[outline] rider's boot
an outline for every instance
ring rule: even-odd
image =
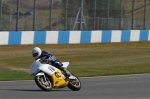
[[[64,71],[64,73],[66,77],[66,79],[69,79],[70,74],[66,69],[61,66],[63,66],[61,62],[57,61],[56,61],[54,66],[55,66],[61,70],[63,73]]]
[[[65,68],[61,67],[60,66],[60,70],[63,71],[66,77],[66,79],[69,79],[70,74]]]

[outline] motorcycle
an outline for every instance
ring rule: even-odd
[[[77,77],[73,74],[68,71],[68,70],[66,71],[70,73],[70,76],[68,77],[66,77],[64,73],[62,71],[55,67],[49,64],[43,63],[42,63],[39,58],[38,60],[35,60],[32,64],[30,68],[29,74],[34,77],[35,82],[39,88],[40,88],[44,91],[51,91],[53,87],[54,88],[63,88],[67,87],[71,89],[73,91],[77,91],[81,89],[81,82],[78,77]],[[62,62],[63,66],[62,67],[66,69],[67,69],[68,65],[69,67],[69,62]]]

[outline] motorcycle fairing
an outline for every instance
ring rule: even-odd
[[[63,66],[62,67],[66,69],[69,65],[69,62],[62,62]]]
[[[30,73],[29,71],[30,75],[35,75],[38,71],[42,71],[49,75],[52,75],[57,69],[58,71],[58,69],[48,64],[42,64],[39,60],[39,59],[35,61],[34,61],[31,67],[30,68]]]
[[[51,75],[51,77],[53,81],[53,87],[55,88],[59,88],[66,87],[68,85],[68,81],[65,81],[64,76],[60,70],[58,69],[55,73]]]
[[[68,85],[68,81],[65,81],[63,77],[63,75],[60,70],[58,70],[53,74],[52,73],[51,77],[54,89],[55,88],[62,88],[67,86]],[[39,76],[43,75],[44,76],[45,75],[44,72],[40,72],[35,75],[38,76],[41,75]]]
[[[61,71],[57,68],[51,65],[47,64],[43,64],[39,61],[41,60],[36,60],[32,65],[30,68],[30,75],[36,76],[41,75],[45,75],[46,74],[50,76],[52,80],[53,84],[53,86],[54,88],[65,87],[68,85],[68,81],[65,81],[65,78]],[[69,63],[65,62],[64,66],[67,67],[67,64]]]

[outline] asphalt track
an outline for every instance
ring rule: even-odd
[[[85,78],[80,78],[80,79],[82,83],[82,89],[79,91],[71,91],[70,89],[66,88],[58,89],[54,89],[50,92],[45,92],[38,88],[33,80],[29,81],[0,81],[0,99],[150,99],[150,74],[144,74],[142,75],[135,75],[115,76],[105,76],[101,77]]]

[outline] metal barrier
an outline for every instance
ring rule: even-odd
[[[120,42],[133,42],[138,41],[136,42],[143,41],[150,41],[150,31],[148,30],[104,30],[100,31],[12,31],[8,32],[4,31],[5,32],[0,32],[0,45],[11,45],[18,44],[16,45],[31,44],[75,44],[92,43],[103,43]]]

